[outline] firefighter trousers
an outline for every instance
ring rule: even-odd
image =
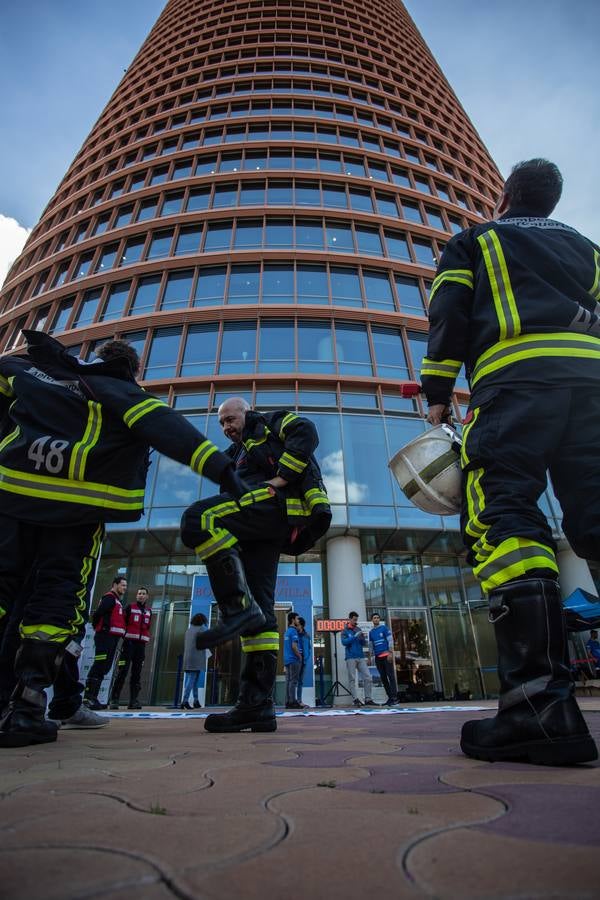
[[[141,687],[141,674],[145,659],[146,642],[124,638],[117,669],[117,674],[113,684],[112,697],[116,699],[119,697],[124,685],[131,667],[130,689],[132,696],[138,694]]]
[[[254,502],[242,503],[249,495],[244,495],[241,506],[228,494],[221,494],[196,502],[186,510],[182,519],[182,542],[192,548],[204,563],[220,551],[235,547],[239,550],[250,590],[266,618],[266,622],[259,635],[243,635],[242,648],[244,652],[272,649],[278,650],[277,622],[274,610],[274,602],[277,571],[281,549],[290,534],[285,509],[285,500],[278,491],[261,486],[251,492],[254,496]],[[261,642],[261,636],[267,634],[274,636]]]
[[[88,673],[87,680],[88,685],[95,681],[101,683],[104,678],[109,671],[113,663],[118,645],[121,639],[119,635],[112,634],[107,632],[96,632],[94,636],[95,654],[93,663]]]
[[[461,514],[461,529],[468,552],[468,560],[485,593],[518,578],[537,577],[556,578],[558,571],[552,527],[537,503],[546,487],[548,472],[563,513],[563,530],[575,553],[584,558],[598,559],[600,555],[600,468],[597,457],[600,444],[600,390],[536,385],[528,388],[500,389],[480,406],[469,410],[463,433],[462,461],[463,475],[463,502]]]

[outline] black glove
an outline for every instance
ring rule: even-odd
[[[238,499],[243,495],[251,490],[250,486],[245,483],[238,475],[233,464],[223,471],[220,480],[220,484],[221,492],[227,493]]]

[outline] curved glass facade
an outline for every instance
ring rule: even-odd
[[[0,292],[0,351],[18,349],[23,327],[49,330],[85,359],[107,336],[125,336],[140,352],[144,385],[165,398],[220,444],[215,408],[227,395],[240,394],[261,409],[290,408],[311,416],[321,433],[318,454],[334,509],[332,535],[353,534],[362,538],[367,609],[383,610],[394,626],[399,682],[423,697],[487,690],[482,638],[467,599],[477,593],[461,563],[456,520],[427,516],[406,503],[386,466],[396,449],[423,429],[421,400],[402,400],[398,383],[417,379],[426,344],[428,295],[437,260],[449,236],[490,215],[501,181],[493,162],[400,2],[256,0],[170,0],[50,201]],[[215,489],[170,460],[155,458],[149,474],[146,517],[136,526],[110,527],[100,568],[99,589],[118,567],[151,590],[157,617],[147,688],[155,701],[171,698],[194,572],[201,571],[179,542],[177,529],[184,506]],[[318,610],[327,610],[325,541],[304,559],[282,561],[282,572],[311,573]],[[209,680],[209,697],[226,703],[235,687],[236,651],[232,647],[219,659],[219,679]],[[465,380],[458,380],[455,402],[457,415],[467,400]],[[416,657],[430,662],[407,666]]]

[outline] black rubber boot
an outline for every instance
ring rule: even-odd
[[[98,697],[102,684],[103,679],[91,678],[88,677],[85,689],[83,701],[88,708],[96,711],[101,710],[105,710],[108,706],[99,702]]]
[[[53,684],[62,663],[64,648],[60,645],[50,642],[24,639],[15,658],[15,673],[17,680],[6,714],[0,723],[0,747],[13,748],[56,741],[58,728],[56,724],[45,719],[46,703],[45,689]]]
[[[574,696],[572,679],[567,663],[566,633],[558,583],[545,579],[529,579],[510,583],[490,593],[490,621],[494,624],[498,651],[498,670],[500,681],[499,713],[493,718],[466,722],[462,727],[461,748],[466,755],[488,761],[516,760],[541,765],[568,765],[592,761],[597,758],[597,750]]]
[[[197,649],[201,650],[214,647],[227,641],[242,632],[251,631],[259,631],[264,625],[266,620],[260,608],[253,598],[247,583],[243,566],[238,550],[234,547],[208,558],[205,562],[212,589],[220,611],[220,619],[215,627],[199,633],[196,639]]]
[[[128,707],[129,710],[140,710],[143,708],[141,703],[139,702],[138,697],[141,689],[141,685],[133,685],[130,689],[130,699]]]
[[[119,701],[121,692],[126,678],[119,673],[114,681],[109,701],[109,708],[112,710],[119,710]]]
[[[246,730],[254,732],[275,732],[277,727],[273,702],[273,695],[277,666],[277,653],[273,651],[257,651],[246,654],[244,669],[241,676],[239,697],[235,707],[223,714],[211,714],[206,718],[204,727],[207,731],[215,733],[240,732]]]

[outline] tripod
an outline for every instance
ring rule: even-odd
[[[326,702],[330,695],[332,695],[332,701],[331,705],[333,706],[334,702],[334,698],[340,696],[340,688],[345,694],[352,696],[351,692],[338,680],[338,665],[337,642],[336,634],[332,634],[334,646],[334,665],[335,679],[330,688],[323,698],[322,701],[322,705],[325,706]]]

